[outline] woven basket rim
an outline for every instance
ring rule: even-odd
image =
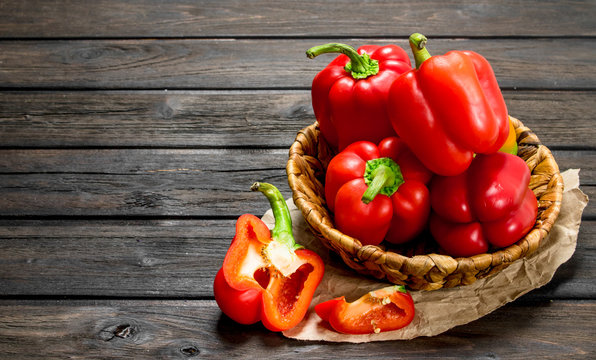
[[[327,246],[339,254],[347,265],[360,273],[367,274],[379,279],[386,278],[391,282],[408,286],[412,289],[434,290],[444,287],[467,285],[501,270],[513,262],[532,253],[538,249],[542,240],[546,237],[559,214],[563,190],[563,181],[557,164],[550,150],[540,142],[537,136],[518,119],[510,117],[515,129],[519,150],[518,155],[526,161],[532,173],[531,188],[537,196],[539,211],[536,223],[527,235],[514,244],[496,251],[467,257],[457,257],[436,253],[430,253],[408,256],[386,249],[381,246],[363,245],[356,239],[340,232],[334,226],[330,215],[325,205],[324,195],[320,196],[316,188],[322,189],[323,184],[316,179],[326,167],[317,156],[325,157],[324,152],[331,151],[319,137],[318,123],[316,122],[299,131],[290,149],[288,161],[286,169],[294,203],[299,208],[314,234]]]

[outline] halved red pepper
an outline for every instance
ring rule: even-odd
[[[319,317],[330,324],[333,329],[341,333],[352,334],[369,334],[400,329],[411,323],[415,315],[415,307],[412,297],[403,286],[396,285],[369,292],[354,302],[348,303],[343,296],[315,305],[315,311]]]
[[[447,176],[456,175],[467,169],[476,153],[488,154],[498,151],[504,143],[509,133],[509,126],[507,108],[491,66],[485,58],[473,51],[451,51],[441,56],[430,56],[425,46],[427,38],[416,32],[410,36],[410,43],[416,62],[416,68],[404,74],[393,83],[389,95],[389,116],[396,132],[408,145],[425,166],[437,174]]]
[[[376,45],[367,45],[359,47],[357,51],[349,45],[333,43],[314,47],[307,51],[307,57],[312,58],[325,53],[341,53],[324,69],[315,76],[312,83],[312,103],[315,116],[319,124],[321,135],[335,150],[342,150],[351,143],[360,140],[365,140],[377,143],[386,137],[394,134],[386,109],[389,89],[394,80],[411,68],[409,56],[403,49],[395,45],[380,46]]]
[[[333,158],[327,168],[325,184],[325,195],[328,208],[334,213],[334,219],[337,229],[359,240],[363,245],[377,245],[384,240],[397,244],[406,242],[417,236],[426,226],[430,209],[430,197],[426,185],[433,174],[422,165],[401,139],[396,137],[389,137],[381,141],[378,146],[371,142],[361,141],[351,144]]]
[[[255,183],[250,189],[261,192],[269,199],[275,220],[275,227],[270,230],[262,220],[251,214],[241,215],[236,224],[236,234],[226,254],[222,268],[216,276],[214,284],[214,296],[221,310],[232,319],[243,324],[250,324],[261,321],[266,328],[273,331],[281,331],[286,330],[298,324],[306,314],[314,293],[324,274],[324,263],[316,253],[303,247],[295,242],[292,232],[292,221],[285,200],[277,188],[267,183]]]
[[[535,223],[537,214],[537,200],[533,192],[528,186],[530,179],[530,171],[522,158],[506,153],[499,152],[489,155],[477,155],[468,169],[461,174],[449,177],[435,176],[430,184],[432,212],[430,219],[430,231],[437,242],[449,255],[466,257],[487,252],[491,247],[500,248],[508,246],[516,242],[528,233]]]

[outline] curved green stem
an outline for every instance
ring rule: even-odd
[[[330,53],[341,53],[349,57],[350,61],[345,68],[355,79],[363,79],[377,74],[379,70],[378,61],[371,59],[368,54],[361,55],[352,47],[346,44],[334,43],[327,44],[316,46],[309,49],[306,52],[307,57],[311,59],[321,54]]]
[[[303,247],[295,242],[295,240],[293,236],[291,214],[284,198],[280,191],[272,184],[261,182],[255,182],[251,187],[251,191],[259,191],[265,195],[269,202],[274,216],[275,222],[274,228],[271,231],[272,239],[285,245],[291,249],[299,249]]]
[[[416,68],[418,69],[422,63],[426,60],[432,56],[430,54],[426,48],[427,38],[423,35],[419,33],[413,33],[409,38],[409,43],[413,53],[416,64]]]
[[[394,194],[404,181],[403,176],[399,167],[391,158],[380,158],[367,161],[364,177],[365,183],[369,186],[362,196],[361,200],[366,204],[370,203],[379,194],[390,196]]]

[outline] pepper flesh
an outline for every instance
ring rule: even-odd
[[[457,175],[467,169],[476,153],[489,154],[499,150],[509,134],[509,128],[507,108],[491,66],[485,58],[473,51],[451,51],[441,56],[430,56],[425,46],[426,39],[422,34],[411,34],[410,43],[418,68],[405,73],[394,82],[389,93],[389,114],[394,130],[408,145],[425,166],[437,174],[447,176]]]
[[[411,64],[407,53],[401,48],[395,45],[380,46],[374,45],[360,46],[357,51],[348,45],[340,44],[327,44],[314,47],[307,51],[307,56],[312,59],[322,53],[341,52],[331,63],[314,77],[312,84],[312,104],[315,116],[319,124],[321,135],[334,150],[340,151],[355,141],[366,140],[377,143],[385,137],[395,135],[386,110],[390,86],[401,74],[411,69]]]
[[[416,158],[400,138],[390,137],[382,140],[378,146],[369,141],[359,141],[350,145],[332,159],[327,168],[325,184],[325,195],[328,208],[334,213],[335,224],[338,230],[357,239],[364,245],[377,245],[384,240],[397,244],[405,243],[418,235],[426,226],[430,208],[430,196],[426,186],[432,175]]]
[[[432,212],[430,218],[430,231],[437,242],[449,255],[465,257],[487,252],[491,247],[500,248],[508,246],[516,242],[528,233],[535,223],[537,214],[537,199],[529,187],[530,173],[526,164],[521,158],[507,153],[498,152],[490,155],[477,155],[468,169],[464,173],[450,177],[435,176],[430,184]]]
[[[255,191],[261,191],[269,199],[275,219],[275,226],[270,231],[265,223],[254,215],[248,214],[240,216],[236,224],[236,234],[225,256],[222,268],[215,277],[214,288],[215,298],[222,312],[239,323],[250,324],[261,321],[266,328],[273,331],[283,331],[297,325],[305,315],[315,290],[322,278],[324,271],[324,264],[317,254],[296,244],[293,237],[291,219],[285,200],[279,191],[273,185],[265,183],[255,183],[251,189]]]
[[[315,312],[335,330],[341,333],[352,334],[369,334],[400,329],[411,323],[415,315],[415,306],[411,296],[404,287],[396,285],[369,292],[354,302],[348,303],[343,296],[315,305]]]

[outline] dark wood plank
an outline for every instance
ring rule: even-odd
[[[255,91],[108,91],[78,92],[68,91],[28,92],[0,92],[0,145],[10,147],[86,147],[131,146],[176,147],[194,146],[207,147],[234,147],[238,146],[289,147],[294,139],[297,131],[315,122],[309,90],[261,90]],[[505,90],[503,93],[510,113],[521,120],[537,134],[543,143],[552,148],[575,148],[580,147],[596,149],[596,138],[592,134],[594,124],[592,107],[596,99],[596,91],[535,91]]]
[[[596,140],[592,134],[594,130],[594,118],[590,118],[596,99],[596,92],[554,91],[521,91],[502,91],[508,108],[509,114],[519,119],[537,134],[542,143],[551,148],[596,148]]]
[[[596,301],[560,301],[525,304],[510,304],[472,323],[457,327],[439,336],[408,341],[379,342],[366,344],[332,343],[290,340],[277,333],[268,332],[261,325],[241,326],[222,316],[214,301],[86,301],[0,301],[0,355],[7,358],[48,359],[62,358],[111,359],[133,358],[137,359],[184,358],[195,356],[202,358],[231,358],[239,357],[248,359],[305,357],[310,358],[369,358],[373,353],[375,359],[393,359],[397,357],[432,358],[526,358],[530,353],[533,358],[590,358],[596,351],[596,344],[593,340],[593,325],[596,320]]]
[[[285,169],[287,150],[162,150],[132,149],[124,150],[27,150],[23,153],[18,150],[4,150],[0,162],[5,174],[1,176],[0,199],[0,215],[49,215],[53,216],[88,215],[131,216],[237,216],[248,211],[263,213],[270,206],[260,193],[252,193],[249,189],[254,180],[274,183],[286,197],[290,196]]]
[[[588,218],[592,219],[596,218],[596,204],[594,204],[594,199],[596,199],[596,186],[580,186],[581,190],[588,196],[591,201],[589,201],[583,213],[584,218]]]
[[[221,36],[369,36],[382,37],[398,35],[406,36],[415,31],[444,36],[577,36],[596,34],[593,19],[594,3],[589,1],[562,1],[552,2],[530,1],[521,3],[517,1],[501,1],[497,3],[488,0],[457,2],[432,1],[421,4],[409,1],[375,2],[345,1],[294,1],[281,3],[277,1],[252,1],[248,7],[243,1],[195,1],[189,0],[164,3],[157,0],[140,0],[123,2],[103,0],[86,3],[75,1],[16,1],[3,3],[0,18],[0,34],[4,37],[169,37],[192,36],[214,37]]]
[[[560,171],[564,171],[568,169],[580,169],[580,186],[593,187],[596,183],[596,151],[592,150],[581,151],[557,150],[552,151],[552,152],[555,159],[560,168]],[[578,146],[583,146],[583,144],[578,144]]]
[[[572,257],[558,268],[550,282],[541,288],[532,291],[520,298],[524,300],[547,299],[565,298],[566,299],[578,298],[583,299],[596,299],[596,285],[593,280],[596,273],[596,221],[584,219],[581,223],[577,241],[576,249]]]
[[[162,219],[156,220],[78,220],[69,219],[65,220],[0,220],[0,296],[110,296],[206,298],[212,296],[212,284],[215,274],[220,267],[235,231],[235,219],[211,220]],[[581,226],[576,251],[572,258],[560,267],[550,283],[525,295],[524,299],[568,299],[577,298],[596,299],[596,285],[593,280],[596,276],[596,220],[584,220]],[[251,212],[259,217],[263,213]]]
[[[0,295],[50,296],[90,296],[181,297],[185,298],[212,297],[212,285],[215,274],[222,264],[226,252],[235,232],[235,220],[180,220],[174,219],[152,220],[126,220],[91,221],[87,220],[47,221],[28,220],[20,221],[0,221]]]
[[[5,146],[53,147],[76,146],[131,146],[174,147],[186,146],[217,147],[256,146],[261,147],[289,147],[294,139],[297,131],[314,122],[309,91],[151,91],[65,92],[0,92],[0,108],[4,109],[0,117],[0,143]]]
[[[237,216],[248,211],[264,212],[269,205],[260,194],[248,191],[253,181],[267,181],[277,186],[287,198],[291,196],[285,170],[288,153],[287,149],[102,149],[40,149],[36,150],[18,149],[0,150],[0,215],[11,216]],[[556,158],[561,170],[580,167],[580,180],[585,191],[592,195],[596,189],[593,178],[596,153],[592,151],[561,151],[556,152]],[[590,202],[584,214],[596,215],[596,205]]]
[[[312,46],[336,40],[332,39],[258,39],[214,39],[166,40],[160,39],[126,40],[62,40],[0,41],[0,60],[3,70],[0,74],[0,88],[19,88],[152,89],[220,89],[309,88],[313,78],[333,57],[329,55],[311,61],[305,57],[305,51]],[[535,39],[497,39],[489,41],[482,39],[429,39],[428,49],[433,54],[441,54],[454,49],[476,50],[491,62],[500,85],[505,88],[578,89],[592,89],[596,80],[596,65],[593,60],[596,56],[596,39],[559,38]],[[407,49],[407,38],[393,40],[344,40],[351,45],[395,43]]]

